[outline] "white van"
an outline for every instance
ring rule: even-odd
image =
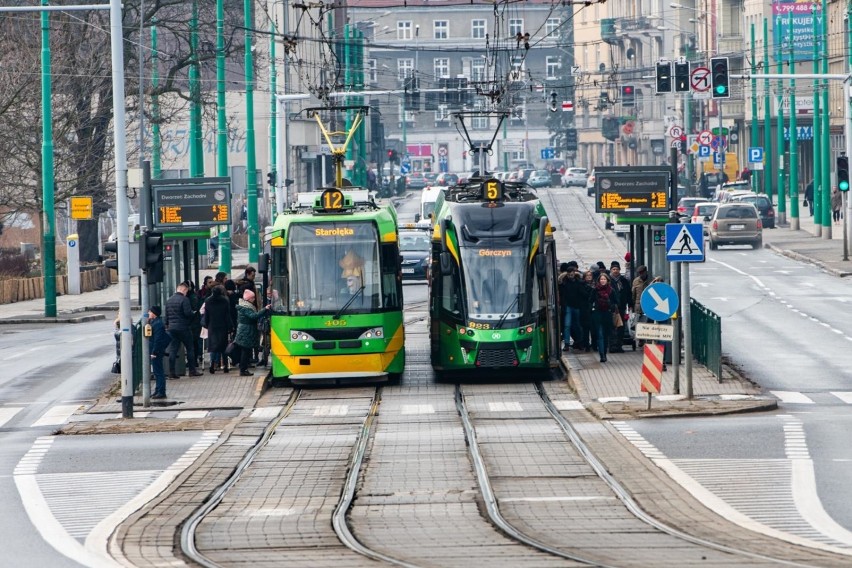
[[[421,200],[419,213],[415,217],[418,228],[431,228],[432,224],[431,219],[434,213],[436,201],[441,192],[448,188],[445,186],[428,186],[421,191]]]

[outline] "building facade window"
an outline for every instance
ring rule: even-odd
[[[434,35],[434,39],[438,39],[441,40],[445,39],[449,39],[449,22],[446,20],[435,20],[433,24]]]
[[[435,58],[434,61],[433,70],[435,78],[450,78],[450,62],[449,58]]]
[[[471,125],[472,129],[476,129],[481,130],[488,129],[490,125],[489,116],[476,116],[472,116]],[[485,110],[485,106],[483,101],[477,101],[474,105],[474,111],[481,111]]]
[[[515,36],[518,34],[523,34],[524,20],[522,19],[509,19],[509,32],[510,36]]]
[[[471,37],[474,39],[485,39],[487,32],[487,24],[486,20],[482,19],[475,19],[471,21]]]
[[[545,32],[546,36],[552,39],[556,39],[560,31],[561,18],[547,18],[545,26]]]
[[[525,58],[522,56],[513,56],[512,61],[512,79],[516,81],[525,79]]]
[[[449,121],[450,117],[450,112],[448,106],[444,105],[439,105],[437,111],[435,111],[435,122],[444,122]]]
[[[560,62],[560,56],[546,56],[545,60],[546,66],[546,75],[547,79],[554,79],[557,77],[559,68],[561,67]]]
[[[378,82],[378,78],[377,59],[368,59],[367,62],[368,75],[368,79],[371,84],[375,84]]]
[[[485,81],[485,77],[486,69],[485,60],[480,58],[478,59],[474,59],[471,63],[471,75],[470,79],[474,82],[481,82]]]
[[[414,65],[414,60],[410,58],[397,59],[397,64],[398,80],[401,81],[405,80],[408,77],[413,75]]]
[[[397,21],[397,39],[404,40],[409,40],[413,38],[412,31],[413,27],[411,21]]]

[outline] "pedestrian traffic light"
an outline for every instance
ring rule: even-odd
[[[688,62],[676,62],[674,65],[674,88],[675,92],[690,92],[690,66]]]
[[[622,107],[635,107],[635,89],[634,85],[622,85],[621,88],[621,99]]]
[[[140,268],[146,272],[149,284],[158,283],[163,281],[164,273],[163,267],[164,253],[164,241],[162,233],[148,230],[142,235],[139,243],[140,257],[139,262]]]
[[[104,253],[113,253],[115,256],[104,261],[104,266],[110,269],[118,271],[118,241],[109,241],[104,244]]]
[[[394,163],[398,163],[399,159],[399,158],[397,150],[388,150],[387,154],[389,162]]]
[[[661,61],[656,64],[656,90],[657,94],[664,93],[672,92],[672,77],[671,62],[667,61]]]
[[[549,107],[551,112],[554,112],[558,110],[558,102],[557,98],[558,96],[556,91],[551,91],[550,96],[550,103]]]
[[[275,171],[271,171],[267,173],[267,181],[268,185],[273,186],[277,185],[276,184],[276,173]]]
[[[727,57],[711,58],[711,72],[712,98],[730,98],[729,77],[729,66]]]
[[[849,190],[850,186],[849,169],[849,158],[846,156],[838,156],[836,160],[836,172],[838,187],[839,190],[844,192]]]

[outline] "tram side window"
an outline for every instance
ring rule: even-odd
[[[286,303],[288,296],[288,277],[286,261],[286,249],[282,248],[274,248],[272,251],[272,264],[273,270],[270,284],[272,291],[272,298],[271,307],[274,312],[281,312],[288,309]]]
[[[381,246],[381,254],[383,307],[387,309],[401,309],[402,305],[402,287],[399,278],[399,262],[400,255],[398,246],[394,244],[386,244]]]
[[[461,317],[462,313],[461,298],[461,289],[458,270],[458,267],[453,263],[451,271],[445,274],[443,272],[440,279],[441,285],[441,308],[446,311],[451,313],[456,316]]]

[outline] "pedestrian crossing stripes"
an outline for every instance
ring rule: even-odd
[[[8,422],[19,412],[22,410],[22,407],[4,407],[0,409],[0,428],[4,426]]]
[[[848,391],[835,391],[806,393],[795,391],[769,391],[772,395],[779,399],[780,402],[787,404],[803,404],[808,405],[817,403],[814,397],[819,397],[819,402],[832,403],[836,404],[838,401],[844,404],[852,404],[852,392]],[[826,402],[826,396],[830,397]]]
[[[494,412],[519,412],[523,411],[523,408],[519,402],[489,402],[488,407],[489,411]]]
[[[74,413],[79,407],[79,405],[58,405],[51,408],[30,426],[34,427],[51,426],[56,426],[64,424]]]

